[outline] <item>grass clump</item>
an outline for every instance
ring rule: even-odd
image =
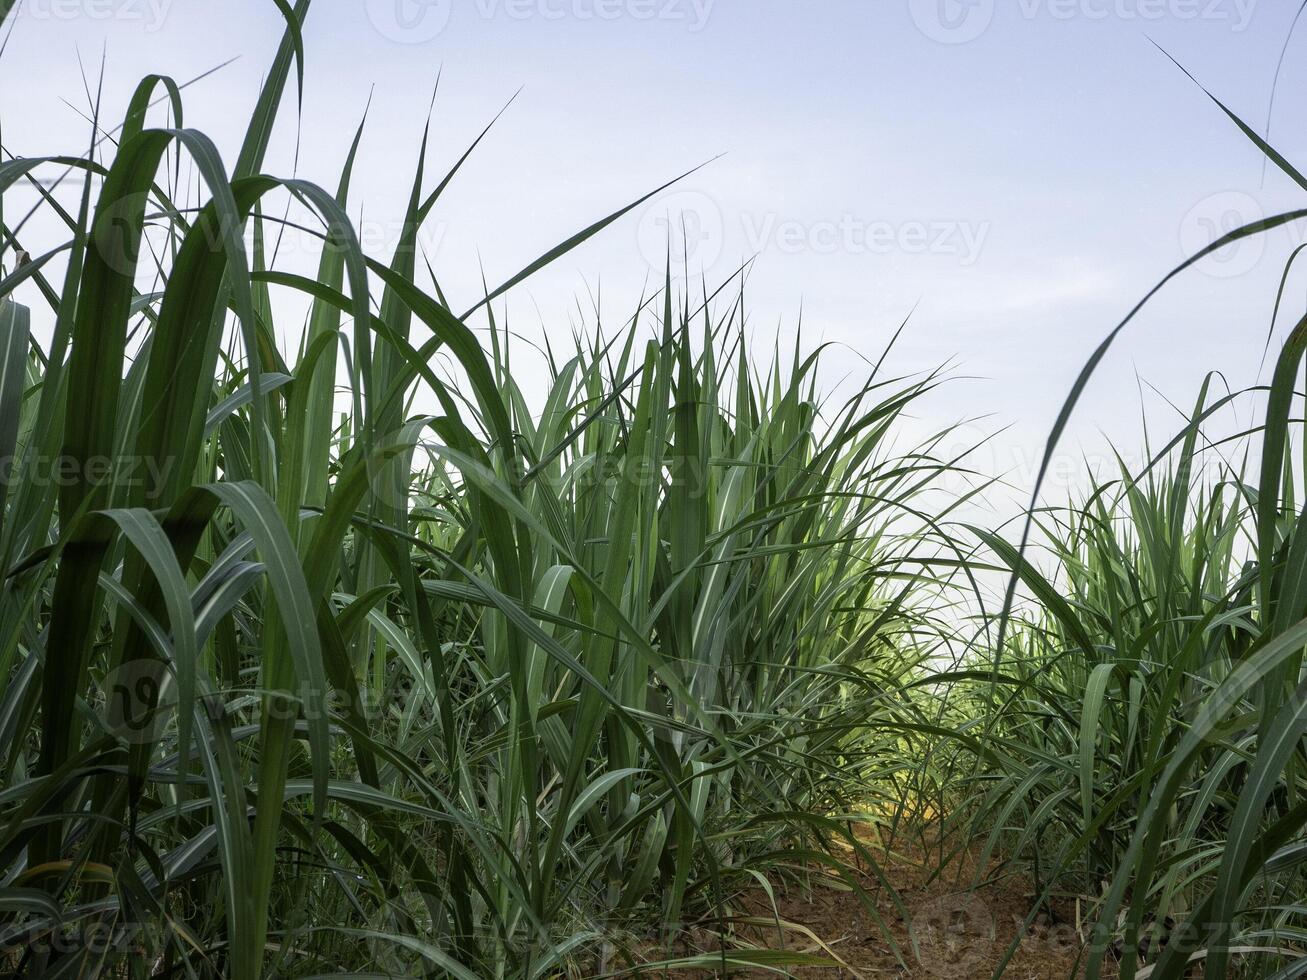
[[[152,123],[164,111],[181,127],[182,93],[169,78],[144,80],[119,125],[82,156],[0,162],[0,191],[31,181],[68,236],[3,279],[0,455],[10,460],[0,524],[0,856],[4,969],[17,975],[320,975],[357,971],[403,976],[538,977],[624,970],[692,922],[717,928],[726,896],[767,876],[787,876],[841,834],[860,848],[842,815],[903,763],[887,761],[894,738],[867,721],[905,711],[901,683],[927,655],[933,629],[912,596],[920,534],[910,501],[939,468],[928,456],[894,452],[895,421],[932,382],[872,377],[854,397],[822,416],[813,379],[816,356],[761,368],[746,337],[741,289],[730,285],[692,305],[665,287],[638,304],[622,327],[547,358],[548,395],[532,407],[512,377],[516,349],[491,315],[493,299],[626,212],[601,220],[459,314],[450,308],[415,242],[446,183],[418,172],[393,256],[364,255],[347,218],[353,149],[336,192],[262,174],[269,131],[302,52],[303,1],[295,9],[232,171],[200,132]],[[279,269],[270,257],[282,220],[317,229],[325,245],[316,277]],[[278,315],[288,294],[309,304],[302,340],[288,351]],[[75,212],[31,180],[46,167],[81,189]],[[14,290],[36,290],[53,331],[42,344]],[[732,961],[809,962],[819,957],[744,951]],[[177,176],[183,157],[204,185],[192,201]],[[23,248],[23,221],[4,219],[6,245]],[[47,484],[51,460],[67,469],[57,494]]]

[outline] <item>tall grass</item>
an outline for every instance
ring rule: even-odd
[[[1231,467],[1209,483],[1193,476],[1194,442],[1205,408],[1201,404],[1177,457],[1097,487],[1083,506],[1043,512],[1041,522],[1056,572],[1050,577],[996,537],[983,535],[1039,602],[1011,623],[1011,638],[990,682],[975,686],[961,711],[984,721],[985,758],[972,786],[956,785],[957,821],[985,840],[985,854],[1005,855],[1027,867],[1044,899],[1078,899],[1085,923],[1098,923],[1088,960],[1091,972],[1120,955],[1123,975],[1144,950],[1156,976],[1183,976],[1186,957],[1201,953],[1209,977],[1233,952],[1241,975],[1269,975],[1277,960],[1288,963],[1284,977],[1303,971],[1303,912],[1301,731],[1291,734],[1302,709],[1301,692],[1291,689],[1305,626],[1296,583],[1301,571],[1291,477],[1281,483],[1273,573],[1268,584],[1252,555],[1257,539],[1259,493]]]
[[[755,355],[737,282],[691,303],[665,282],[616,330],[596,328],[563,355],[547,354],[548,395],[533,406],[513,379],[521,348],[493,319],[494,299],[631,210],[600,219],[463,312],[451,309],[417,247],[419,229],[460,167],[432,181],[421,156],[394,254],[366,256],[347,217],[355,142],[336,191],[263,174],[270,131],[302,58],[307,0],[298,0],[232,170],[202,132],[182,127],[183,93],[170,78],[146,78],[116,129],[96,113],[95,138],[86,154],[0,161],[0,192],[27,184],[68,235],[22,262],[0,282],[0,711],[0,956],[14,975],[400,975],[530,977],[621,971],[696,920],[720,930],[725,898],[810,861],[833,865],[824,846],[836,835],[861,848],[847,818],[914,765],[897,755],[894,728],[873,723],[917,712],[903,685],[929,659],[937,629],[920,607],[922,521],[912,502],[941,469],[930,453],[895,450],[896,421],[936,379],[894,380],[877,369],[845,404],[820,404],[813,356]],[[316,276],[280,269],[268,259],[284,207],[324,241]],[[823,958],[724,946],[720,953],[685,953],[668,965],[795,964]],[[294,350],[283,345],[285,295],[309,301],[307,326]],[[0,215],[10,255],[26,247],[25,216]],[[38,178],[51,173],[80,192],[69,210]],[[43,342],[19,289],[52,325]],[[198,200],[186,195],[182,158],[202,182]]]
[[[1211,468],[1210,421],[1236,397],[1202,390],[1189,424],[1144,467],[1096,485],[1076,505],[1035,507],[1022,536],[956,523],[973,490],[936,504],[940,439],[902,446],[901,420],[939,379],[887,376],[883,356],[844,402],[824,400],[815,384],[820,353],[761,348],[747,328],[743,271],[691,300],[666,276],[612,325],[597,309],[566,350],[533,351],[495,318],[503,294],[624,216],[648,196],[591,224],[463,311],[451,305],[418,245],[421,229],[479,141],[436,179],[427,174],[426,134],[392,254],[365,255],[348,218],[357,133],[335,190],[263,172],[279,109],[302,70],[308,0],[281,7],[288,26],[230,171],[208,137],[183,125],[183,89],[167,77],[143,80],[118,125],[99,104],[85,153],[0,160],[0,243],[14,264],[0,282],[0,964],[17,976],[591,976],[657,970],[838,965],[838,953],[759,949],[733,931],[737,893],[822,880],[849,888],[907,967],[885,914],[906,911],[837,858],[836,838],[878,873],[855,824],[912,820],[947,847],[981,847],[977,868],[1028,873],[1041,907],[1078,908],[1086,974],[1179,978],[1200,958],[1205,976],[1307,976],[1307,681],[1307,546],[1297,488],[1303,477],[1299,378],[1307,318],[1289,333],[1239,462]],[[1011,576],[1006,600],[965,644],[953,602],[995,567]],[[316,275],[278,265],[275,242],[290,230],[322,240]],[[1055,421],[1044,469],[1086,384],[1139,306],[1098,346]],[[31,243],[30,214],[3,207],[18,187],[32,188],[60,240]],[[1233,231],[1173,272],[1158,290],[1212,251],[1307,216],[1298,210]],[[1231,114],[1232,118],[1300,188],[1307,179]],[[524,358],[547,383],[536,400],[518,383]]]
[[[989,674],[957,695],[974,743],[953,745],[975,759],[968,780],[953,786],[954,818],[965,836],[981,833],[986,853],[1017,862],[1034,876],[1040,900],[1076,899],[1086,935],[1085,975],[1095,979],[1115,960],[1121,977],[1180,978],[1200,962],[1203,976],[1307,976],[1307,880],[1302,869],[1307,847],[1307,696],[1302,663],[1307,634],[1307,542],[1295,488],[1302,478],[1301,392],[1295,389],[1307,343],[1307,320],[1299,320],[1284,342],[1269,386],[1214,398],[1205,382],[1189,424],[1140,471],[1097,484],[1079,506],[1032,508],[1026,534],[1017,542],[977,527],[970,533],[1011,576],[1007,607],[995,623],[997,645],[973,653],[973,665]],[[1301,209],[1234,230],[1171,273],[1101,344],[1085,367],[1053,428],[1045,468],[1077,399],[1109,346],[1154,294],[1202,258],[1239,240],[1303,218]],[[1213,441],[1206,435],[1213,416],[1244,395],[1258,398],[1260,423],[1234,439]],[[1307,179],[1219,102],[1215,103],[1299,186],[1307,189]],[[1041,541],[1050,561],[1039,561],[1026,545]],[[1283,285],[1274,317],[1290,304]],[[1252,463],[1223,462],[1230,449]]]

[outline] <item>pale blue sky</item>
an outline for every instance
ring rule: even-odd
[[[451,294],[470,303],[479,287],[479,263],[496,283],[584,225],[698,163],[726,153],[663,200],[570,255],[510,299],[513,324],[524,333],[570,334],[577,299],[598,283],[612,323],[630,310],[659,256],[664,214],[688,208],[692,268],[718,277],[755,252],[759,258],[749,287],[755,332],[791,331],[802,307],[807,335],[873,355],[915,304],[918,310],[892,365],[904,373],[955,360],[960,379],[924,406],[924,427],[981,414],[992,418],[958,438],[1007,425],[981,465],[1026,474],[1070,382],[1095,344],[1140,295],[1221,223],[1303,204],[1290,182],[1272,171],[1264,185],[1259,153],[1147,39],[1160,43],[1251,124],[1263,126],[1276,60],[1298,4],[1289,0],[707,0],[317,0],[309,16],[300,174],[332,187],[370,90],[374,93],[351,209],[362,213],[364,242],[384,256],[411,180],[420,132],[437,70],[444,76],[434,116],[431,172],[442,172],[517,88],[525,89],[452,188],[423,239]],[[271,0],[26,0],[0,65],[0,121],[7,150],[24,155],[77,150],[86,142],[85,105],[78,54],[93,74],[106,51],[106,115],[119,119],[134,81],[149,71],[187,78],[234,56],[240,60],[186,91],[187,123],[211,132],[231,162],[281,28]],[[1101,451],[1100,428],[1131,449],[1141,444],[1136,373],[1182,404],[1191,402],[1204,371],[1220,367],[1237,386],[1254,382],[1280,269],[1299,232],[1278,231],[1266,243],[1187,275],[1124,335],[1084,399],[1066,448]],[[1290,159],[1302,159],[1307,29],[1289,47],[1272,139]],[[291,172],[294,114],[286,113],[268,169]],[[863,364],[839,352],[826,364],[829,385]],[[1169,431],[1176,419],[1150,399],[1150,426]],[[31,203],[16,190],[6,212]]]

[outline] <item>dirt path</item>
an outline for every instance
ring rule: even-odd
[[[974,859],[967,855],[942,876],[930,875],[939,858],[917,847],[897,846],[887,851],[876,844],[875,852],[880,871],[900,897],[902,911],[891,899],[875,874],[863,869],[856,876],[884,922],[878,926],[863,897],[834,876],[803,869],[803,884],[773,885],[774,901],[762,887],[746,891],[730,903],[729,947],[798,951],[845,963],[843,967],[790,967],[792,976],[804,978],[867,977],[908,977],[923,980],[984,980],[990,976],[1016,938],[1033,902],[1027,881],[1009,878],[969,891]],[[1066,980],[1076,969],[1078,938],[1073,907],[1054,909],[1054,918],[1041,915],[1005,967],[1003,977],[1014,980]],[[720,949],[715,931],[700,929],[682,955]],[[721,977],[719,969],[646,972],[644,976]],[[731,977],[777,977],[778,972],[742,967],[731,970]],[[920,956],[914,955],[907,921],[912,921]],[[891,938],[911,968],[905,970],[891,947]]]

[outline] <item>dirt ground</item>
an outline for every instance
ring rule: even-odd
[[[943,875],[931,875],[940,858],[920,845],[897,840],[892,847],[867,840],[882,874],[898,894],[902,911],[851,848],[846,860],[859,867],[856,879],[883,919],[883,928],[865,906],[866,899],[833,876],[818,873],[797,876],[808,879],[802,886],[773,884],[774,904],[762,886],[745,892],[730,903],[729,948],[754,948],[743,956],[766,956],[768,951],[791,950],[841,962],[842,966],[788,967],[790,976],[801,978],[859,978],[907,977],[922,980],[983,980],[991,976],[1015,939],[1035,900],[1027,881],[1010,876],[970,891],[975,854],[962,854]],[[1079,942],[1074,901],[1040,912],[1003,971],[1009,980],[1065,980],[1076,974]],[[717,931],[707,926],[691,934],[689,944],[677,951],[681,957],[721,949]],[[721,977],[722,969],[653,969],[636,974],[647,977]],[[765,969],[741,965],[728,971],[730,977],[784,977],[786,968]],[[891,939],[908,965],[906,970],[891,947]],[[913,923],[918,953],[913,951],[909,922]]]

